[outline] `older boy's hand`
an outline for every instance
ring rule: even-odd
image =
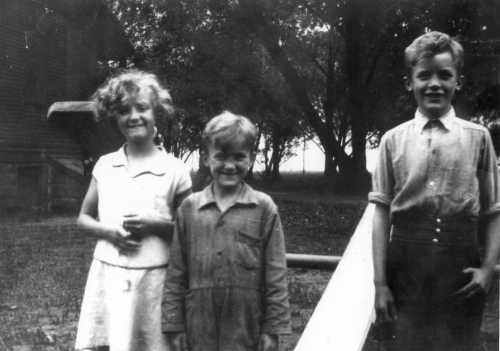
[[[277,351],[278,347],[278,336],[264,333],[260,336],[258,351]]]
[[[375,286],[375,303],[376,317],[378,322],[385,322],[392,321],[397,319],[397,314],[394,299],[392,293],[390,289],[387,285]]]
[[[487,293],[489,290],[491,282],[494,272],[493,268],[486,267],[476,268],[469,267],[463,270],[463,273],[471,274],[471,280],[464,286],[457,291],[455,295],[462,297],[469,298],[477,294],[482,293]]]
[[[166,332],[167,338],[167,340],[170,347],[173,351],[188,351],[187,343],[186,334],[185,332],[168,332],[167,334]]]

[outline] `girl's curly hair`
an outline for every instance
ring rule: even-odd
[[[156,123],[160,125],[166,123],[173,110],[172,100],[170,94],[167,89],[162,86],[155,74],[135,69],[128,69],[119,72],[106,80],[97,90],[93,95],[92,99],[96,104],[96,121],[101,121],[108,120],[115,121],[117,116],[121,114],[126,101],[131,96],[135,96],[141,89],[149,89],[151,93],[150,98],[154,113]]]

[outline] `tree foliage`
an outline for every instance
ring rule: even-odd
[[[264,141],[262,150],[267,172],[279,177],[279,161],[288,154],[298,139],[311,132],[318,137],[325,154],[325,174],[342,186],[367,190],[369,179],[365,167],[365,151],[367,143],[375,145],[381,132],[412,116],[414,107],[413,99],[403,88],[403,49],[417,36],[428,30],[439,30],[462,37],[467,53],[468,45],[475,54],[474,43],[498,33],[497,17],[499,6],[492,0],[424,0],[416,2],[411,0],[185,0],[108,0],[125,27],[137,50],[136,64],[155,71],[166,78],[180,111],[180,127],[166,139],[173,140],[174,134],[181,135],[176,147],[180,154],[198,144],[201,128],[208,118],[226,109],[249,116],[260,126]],[[476,94],[484,82],[470,78],[468,88],[459,97],[459,108],[470,114],[478,113],[485,104],[477,103]],[[485,64],[473,54],[468,74]]]

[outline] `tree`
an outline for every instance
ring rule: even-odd
[[[276,158],[282,153],[283,135],[300,135],[282,128],[292,119],[304,130],[305,124],[316,134],[325,153],[325,175],[344,188],[364,190],[368,188],[369,178],[365,168],[365,150],[368,139],[372,145],[384,130],[410,117],[414,108],[413,99],[403,89],[403,51],[413,38],[429,29],[442,30],[454,35],[459,34],[467,40],[480,37],[484,31],[479,29],[491,0],[457,0],[445,2],[434,0],[413,1],[407,0],[273,0],[208,0],[194,1],[110,0],[140,53],[138,62],[168,78],[176,104],[181,107],[192,137],[183,139],[193,144],[207,119],[224,109],[248,115],[262,127],[270,145],[274,137]],[[468,99],[474,94],[466,92]]]

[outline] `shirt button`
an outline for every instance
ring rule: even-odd
[[[435,243],[439,242],[440,241],[436,238],[434,238],[431,240]]]
[[[435,184],[435,182],[434,181],[430,181],[429,184],[432,188]]]
[[[435,231],[436,233],[440,233],[441,231],[441,229],[440,228],[436,228]]]
[[[441,219],[439,218],[437,218],[436,221],[437,223],[441,223]]]

